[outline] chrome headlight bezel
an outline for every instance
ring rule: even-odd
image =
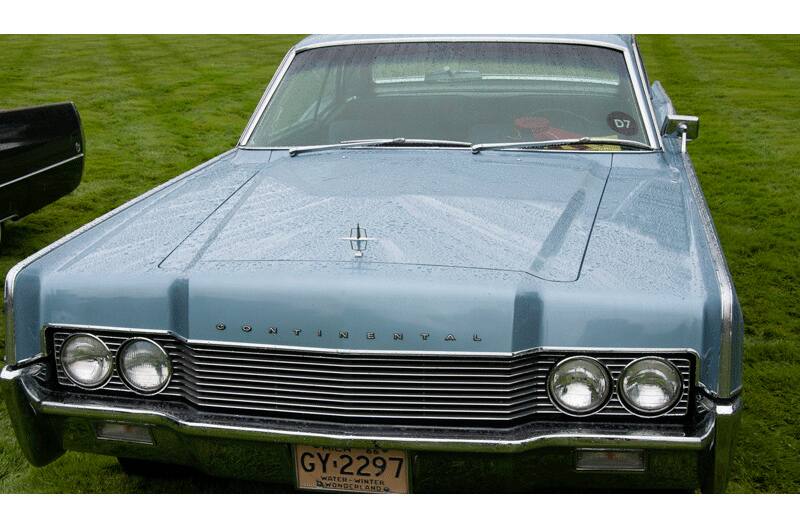
[[[172,359],[162,346],[153,340],[143,337],[132,337],[121,343],[117,351],[115,362],[118,375],[127,388],[140,395],[147,396],[153,396],[162,392],[169,386],[173,373]],[[127,347],[136,342],[146,342],[156,347],[166,361],[167,375],[163,383],[157,388],[153,390],[145,390],[130,381],[128,374],[123,363],[123,359]]]
[[[622,369],[616,382],[616,393],[620,402],[625,409],[636,416],[644,418],[656,418],[667,414],[677,406],[684,392],[683,383],[683,378],[678,368],[670,360],[656,356],[646,356],[632,360]],[[650,410],[642,408],[634,403],[630,397],[626,393],[624,382],[627,372],[639,363],[645,361],[654,361],[666,367],[666,371],[671,373],[677,383],[677,390],[670,401],[664,406],[655,410]]]
[[[548,375],[546,382],[548,396],[551,402],[558,410],[567,415],[575,417],[585,417],[596,413],[603,409],[610,399],[613,392],[613,378],[605,365],[595,358],[589,356],[579,355],[575,355],[566,357],[553,366]],[[574,361],[584,361],[593,365],[598,368],[603,377],[605,385],[604,389],[605,393],[604,397],[591,408],[581,411],[577,411],[563,404],[553,392],[553,383],[556,375],[561,368],[566,364]]]
[[[84,332],[77,332],[69,335],[64,341],[61,347],[60,355],[60,362],[66,377],[74,384],[80,388],[86,390],[95,390],[100,389],[106,385],[113,375],[115,363],[115,358],[111,351],[105,342],[98,337],[92,334]],[[96,383],[88,384],[77,379],[70,371],[70,364],[64,359],[67,354],[68,346],[71,341],[78,338],[89,338],[97,342],[102,348],[100,356],[105,356],[107,360],[108,368],[105,374]]]

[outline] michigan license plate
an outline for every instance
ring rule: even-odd
[[[301,489],[332,490],[377,493],[408,493],[408,466],[406,453],[399,450],[365,449],[348,449],[295,445],[295,463],[297,474],[297,486]]]

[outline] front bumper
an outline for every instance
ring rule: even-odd
[[[53,392],[42,386],[35,377],[41,366],[31,365],[18,368],[5,367],[0,375],[0,387],[22,451],[33,465],[44,466],[69,450],[155,460],[191,466],[212,475],[293,485],[295,480],[292,452],[293,444],[340,447],[390,448],[407,450],[411,464],[411,489],[418,492],[451,491],[523,491],[560,488],[601,489],[696,489],[718,493],[726,486],[732,445],[740,416],[741,400],[705,404],[705,411],[690,428],[675,426],[566,423],[536,424],[501,430],[346,425],[284,420],[271,420],[203,413],[179,404],[149,403],[146,409],[137,400],[100,398]],[[637,471],[577,471],[575,465],[576,448],[633,449],[645,450],[646,469]],[[153,438],[153,444],[98,439],[97,426],[105,422],[148,426]]]

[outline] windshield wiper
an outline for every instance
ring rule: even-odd
[[[453,147],[472,147],[472,143],[466,142],[445,140],[419,139],[394,138],[392,139],[376,139],[348,140],[335,144],[314,145],[293,147],[289,149],[289,155],[293,157],[302,152],[314,152],[318,151],[342,149],[357,147],[407,146],[430,146]]]
[[[552,147],[575,145],[613,145],[632,148],[638,150],[652,150],[651,146],[637,141],[611,138],[586,137],[573,139],[519,142],[491,143],[473,144],[471,148],[474,155],[484,150],[513,149],[544,149]]]

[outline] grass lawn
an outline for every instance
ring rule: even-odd
[[[797,137],[800,109],[800,37],[754,36],[641,36],[640,43],[651,80],[661,79],[680,112],[702,116],[702,135],[690,148],[731,268],[746,320],[745,367],[745,411],[729,489],[733,492],[800,492],[800,382],[800,280],[800,148]],[[300,38],[296,36],[89,36],[59,37],[0,36],[0,109],[67,100],[75,101],[81,113],[87,140],[87,166],[81,186],[69,196],[6,228],[0,250],[0,272],[3,276],[16,262],[127,200],[233,146],[285,51]],[[170,479],[148,480],[124,476],[114,458],[70,453],[43,469],[28,466],[17,446],[5,409],[0,405],[0,492],[143,492],[268,491],[266,485],[213,479],[191,474]]]

